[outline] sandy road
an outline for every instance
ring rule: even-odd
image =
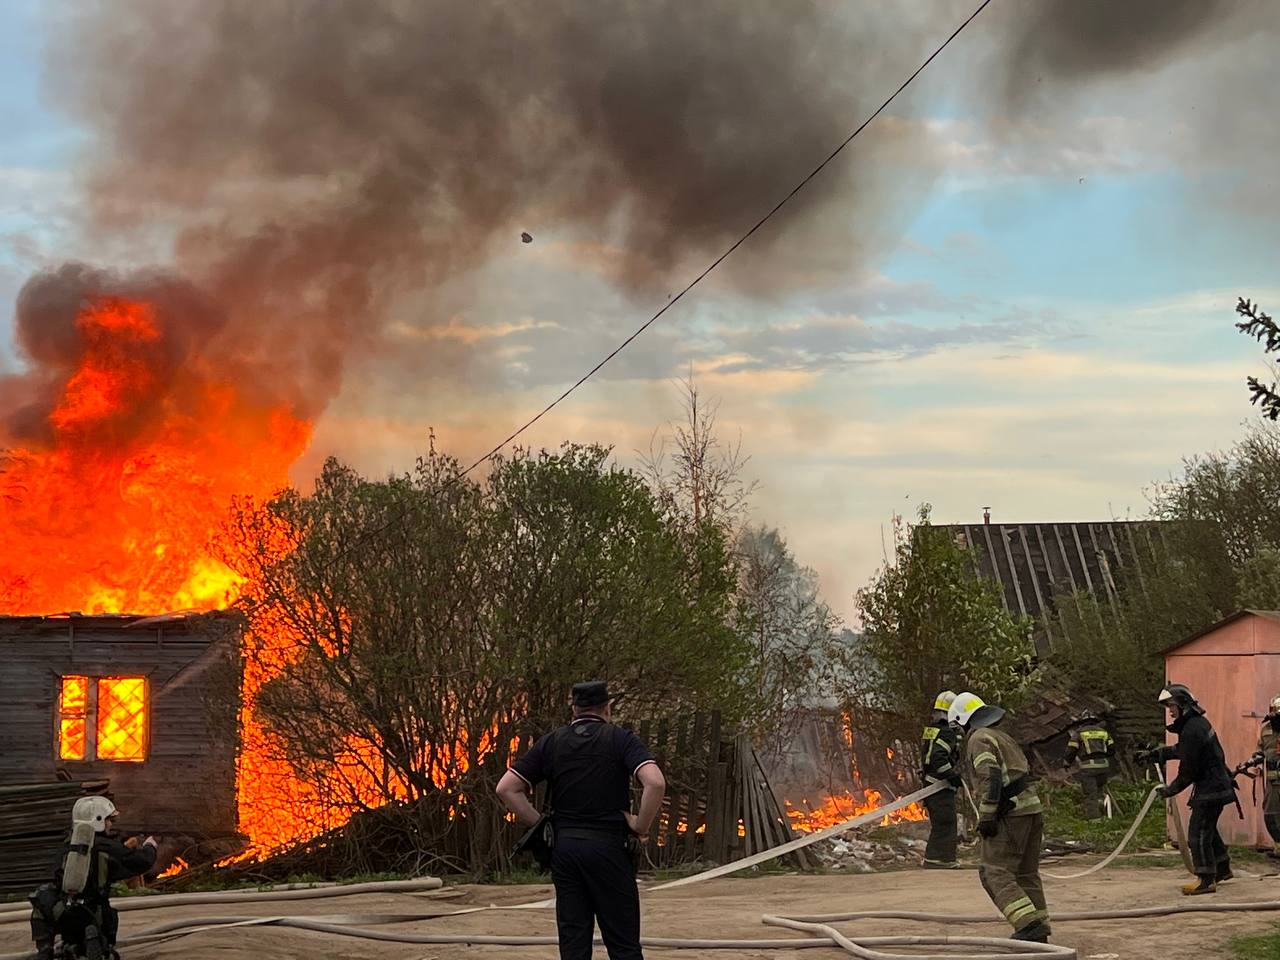
[[[785,938],[789,933],[760,925],[760,913],[790,914],[885,909],[970,913],[991,909],[972,869],[945,873],[914,870],[868,875],[774,876],[710,881],[704,885],[653,894],[644,903],[645,933],[657,936]],[[124,960],[304,958],[414,960],[457,958],[530,960],[556,957],[554,947],[478,947],[389,944],[280,929],[257,928],[203,932],[177,940],[127,949]],[[1233,934],[1263,932],[1280,921],[1280,913],[1188,916],[1161,919],[1064,923],[1055,927],[1055,941],[1077,947],[1082,958],[1111,954],[1121,960],[1226,960],[1226,942]],[[407,894],[370,894],[337,899],[215,907],[201,906],[122,914],[123,935],[173,919],[224,915],[268,916],[287,911],[299,915],[443,912],[465,905],[510,904],[548,897],[548,886],[464,886],[461,898],[445,901]],[[1050,909],[1081,910],[1159,905],[1183,901],[1176,888],[1184,879],[1175,869],[1113,868],[1085,881],[1050,883]],[[494,911],[411,923],[404,930],[512,934],[553,934],[555,924],[550,910]],[[1217,898],[1235,901],[1280,899],[1280,880],[1239,880],[1224,885]],[[756,960],[813,960],[844,955],[834,950],[733,951],[732,957]],[[929,933],[927,925],[894,921],[868,921],[844,926],[844,930],[868,934]],[[725,960],[729,953],[710,951],[653,950],[649,955],[695,960]],[[0,954],[23,948],[26,929],[20,926],[0,927]],[[997,935],[1000,925],[951,926],[947,932]]]

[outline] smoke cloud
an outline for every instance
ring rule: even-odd
[[[1066,79],[1094,79],[1108,73],[1125,73],[1156,68],[1214,30],[1241,5],[1229,0],[1110,0],[1048,0],[1024,6],[1008,72],[1015,98],[1028,79],[1044,72]]]
[[[1153,160],[1179,169],[1206,210],[1219,209],[1233,217],[1239,229],[1252,229],[1280,213],[1280,184],[1274,159],[1280,148],[1280,128],[1274,122],[1274,91],[1280,88],[1280,59],[1274,52],[1280,35],[1280,8],[1267,0],[1046,0],[1021,5],[1015,16],[1007,59],[1002,60],[1006,108],[1016,120],[1061,130],[1064,139],[1081,132],[1066,120],[1080,112],[1083,97],[1090,97],[1089,112],[1095,116],[1124,116],[1136,143],[1150,152]]]
[[[765,0],[541,0],[396,0],[320,3],[178,0],[120,0],[67,6],[57,20],[48,74],[56,102],[92,135],[84,163],[86,232],[114,243],[129,237],[171,239],[171,268],[202,295],[219,321],[206,343],[311,418],[333,399],[350,358],[375,345],[396,303],[410,294],[430,312],[430,290],[518,247],[520,232],[572,236],[575,243],[610,249],[611,279],[632,294],[664,294],[672,268],[722,250],[825,155],[940,28],[883,14],[870,2],[854,17],[818,1],[780,4]],[[793,260],[805,252],[805,222],[834,195],[841,200],[842,265],[855,261],[912,179],[899,168],[887,185],[883,171],[920,143],[917,127],[886,122],[752,243],[758,258],[785,236]],[[19,306],[20,344],[50,384],[63,367],[30,346],[36,301],[83,296],[85,273],[73,268],[41,277]],[[747,287],[756,274],[740,268],[736,278]],[[808,248],[831,247],[828,230]],[[425,325],[449,323],[443,315],[417,319]]]

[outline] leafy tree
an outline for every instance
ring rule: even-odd
[[[1060,624],[1048,659],[1055,672],[1067,678],[1073,689],[1085,691],[1119,705],[1150,704],[1163,679],[1164,664],[1160,652],[1223,615],[1195,565],[1189,564],[1163,547],[1158,547],[1141,571],[1133,565],[1117,570],[1117,595],[1114,601],[1081,592],[1055,598]]]
[[[735,623],[741,635],[748,639],[752,650],[750,687],[756,702],[753,713],[758,741],[765,750],[775,751],[792,738],[796,722],[805,708],[824,699],[829,691],[830,664],[838,640],[840,621],[821,598],[816,573],[798,563],[777,529],[747,526],[739,536],[736,551],[740,570],[735,601]]]
[[[1182,476],[1156,487],[1151,497],[1154,517],[1170,522],[1167,539],[1182,571],[1197,580],[1197,589],[1207,594],[1215,611],[1228,612],[1249,599],[1241,594],[1241,579],[1246,570],[1253,590],[1266,564],[1256,559],[1260,551],[1280,547],[1280,428],[1269,423],[1249,423],[1245,437],[1227,450],[1186,459]]]
[[[851,702],[882,717],[880,733],[911,741],[921,716],[926,716],[939,689],[970,689],[989,701],[1016,708],[1035,676],[1031,619],[1007,612],[1001,601],[996,582],[977,576],[971,555],[930,523],[930,507],[920,508],[918,523],[909,527],[896,517],[894,557],[856,597],[864,628],[858,649],[848,652],[844,665],[844,694]]]
[[[1257,339],[1263,345],[1264,353],[1280,360],[1280,325],[1269,315],[1261,311],[1257,305],[1244,298],[1240,298],[1235,312],[1246,319],[1235,324],[1238,330]],[[1247,382],[1251,395],[1251,403],[1258,405],[1262,413],[1272,421],[1280,420],[1280,393],[1274,380],[1269,386],[1254,376],[1249,376]]]
[[[1152,490],[1152,515],[1166,524],[1148,559],[1118,571],[1118,596],[1114,601],[1082,594],[1056,598],[1065,640],[1054,645],[1051,662],[1081,686],[1120,704],[1146,702],[1163,677],[1162,650],[1241,607],[1271,608],[1280,603],[1280,448],[1280,430],[1269,423],[1250,423],[1244,438],[1226,450],[1185,459],[1182,474]]]
[[[511,744],[563,721],[570,684],[589,677],[607,679],[630,710],[749,704],[742,687],[750,652],[729,623],[735,575],[731,550],[713,524],[679,525],[636,474],[615,466],[606,448],[567,445],[557,452],[519,452],[496,463],[483,483],[458,477],[458,463],[433,449],[411,475],[372,482],[329,460],[309,497],[288,490],[266,506],[239,504],[226,539],[229,562],[247,577],[243,601],[253,628],[245,649],[246,675],[270,678],[253,692],[251,718],[262,724],[279,756],[316,786],[316,801],[349,812],[391,804],[411,820],[403,835],[415,850],[448,847],[475,870],[500,860],[502,815],[491,790],[508,763]]]

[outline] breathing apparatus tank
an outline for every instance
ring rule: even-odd
[[[74,823],[71,835],[69,848],[63,863],[62,882],[63,892],[70,896],[80,895],[87,885],[92,859],[91,853],[96,835],[93,822],[81,820]]]

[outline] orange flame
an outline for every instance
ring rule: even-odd
[[[80,353],[74,369],[68,370],[46,418],[42,443],[3,451],[0,462],[0,615],[62,612],[154,614],[183,609],[212,610],[236,600],[245,581],[215,555],[210,546],[234,495],[263,501],[288,484],[288,470],[308,446],[312,426],[284,406],[264,403],[239,384],[233,372],[212,369],[208,360],[181,360],[180,338],[149,303],[105,297],[84,306],[75,321]],[[96,686],[97,709],[90,726],[89,677],[64,682],[59,701],[59,753],[64,760],[85,759],[91,742],[99,758],[137,761],[146,757],[146,682],[128,678],[101,678]],[[268,758],[264,741],[247,712],[239,781],[243,831],[270,847],[316,830],[290,811],[293,770]],[[245,813],[245,800],[267,778],[286,799],[269,825]],[[267,677],[245,675],[246,704]]]
[[[287,483],[288,468],[305,450],[312,428],[285,409],[262,406],[237,386],[232,376],[188,365],[176,373],[157,358],[167,333],[162,319],[148,304],[106,297],[87,305],[75,320],[83,354],[65,380],[45,424],[46,441],[38,447],[13,447],[0,458],[0,607],[0,613],[109,612],[158,613],[180,609],[214,609],[236,599],[240,577],[211,553],[208,544],[234,494],[265,498]]]
[[[157,879],[161,879],[177,875],[187,869],[189,865],[182,857],[175,857],[173,863],[161,873],[158,875]]]
[[[886,802],[879,791],[868,787],[860,798],[849,792],[839,795],[828,796],[815,806],[806,799],[794,805],[791,800],[784,801],[792,828],[798,832],[813,833],[875,810]],[[917,802],[883,817],[880,822],[881,827],[905,821],[920,821],[926,819],[926,813],[922,805]]]

